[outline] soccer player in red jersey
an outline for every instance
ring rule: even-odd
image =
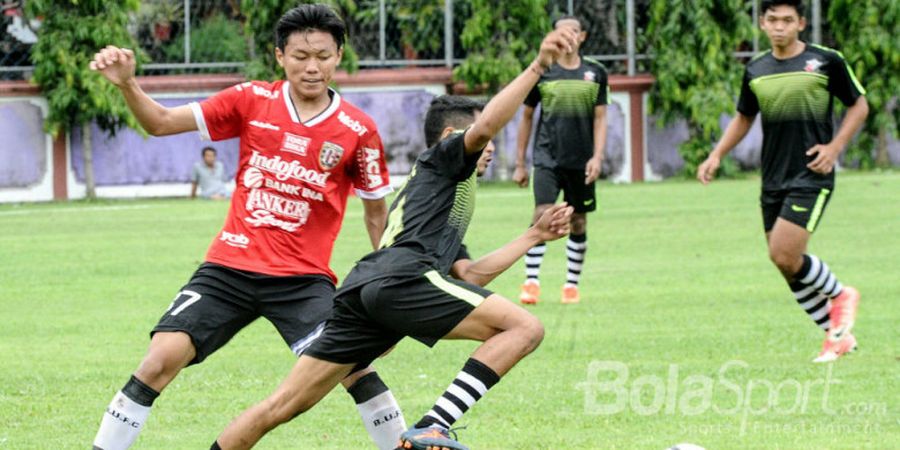
[[[184,367],[201,362],[261,315],[271,322],[298,357],[321,334],[331,310],[336,278],[329,265],[333,245],[339,230],[351,188],[364,203],[365,226],[374,248],[379,242],[386,223],[386,196],[391,190],[382,142],[373,121],[328,86],[343,54],[345,23],[325,5],[302,5],[287,12],[277,23],[275,54],[288,79],[272,83],[252,81],[231,87],[202,102],[167,109],[146,95],[136,82],[134,52],[109,46],[97,53],[89,65],[118,87],[140,124],[152,135],[159,136],[197,130],[204,139],[219,140],[240,137],[240,151],[236,187],[224,226],[209,248],[205,261],[177,295],[152,332],[149,351],[129,381],[110,402],[94,442],[94,449],[112,450],[130,448],[147,418],[153,401]],[[381,449],[393,447],[406,426],[393,395],[372,369],[363,367],[342,381],[354,397],[370,436]]]

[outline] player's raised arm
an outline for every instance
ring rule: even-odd
[[[132,50],[111,46],[107,46],[94,55],[94,59],[89,64],[90,69],[98,72],[119,88],[123,95],[129,108],[143,128],[151,135],[159,136],[197,130],[197,125],[190,107],[186,105],[170,108],[161,105],[148,96],[137,83],[135,75],[135,56]]]
[[[516,78],[488,102],[480,115],[465,135],[465,148],[467,153],[479,152],[509,121],[516,112],[540,77],[559,56],[574,47],[578,34],[569,28],[561,28],[549,33],[542,42],[539,53],[535,60]]]

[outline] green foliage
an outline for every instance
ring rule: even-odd
[[[466,60],[454,70],[454,77],[464,82],[470,87],[486,85],[489,92],[496,92],[500,87],[516,77],[537,53],[538,46],[544,35],[550,28],[550,21],[546,11],[546,0],[521,0],[498,2],[487,0],[471,0],[471,17],[466,21],[461,38],[462,45],[468,54]]]
[[[872,0],[863,2],[848,0],[832,0],[828,12],[828,18],[832,32],[851,68],[867,91],[866,98],[870,107],[869,117],[857,142],[849,147],[845,159],[864,168],[874,166],[873,151],[877,144],[877,138],[891,133],[896,137],[900,128],[900,108],[896,104],[900,82],[900,10],[900,3],[895,0]],[[886,164],[886,148],[879,149],[884,155],[880,164]],[[891,110],[892,98],[894,103]]]
[[[357,9],[355,0],[298,1],[294,0],[241,0],[241,10],[246,17],[245,32],[250,41],[251,57],[245,68],[245,73],[249,79],[271,80],[285,77],[283,71],[278,65],[275,56],[275,30],[278,20],[284,13],[300,4],[317,3],[324,3],[334,8],[338,15],[346,20],[354,15]],[[350,72],[356,71],[358,67],[358,56],[349,43],[345,41],[343,58],[340,67]]]
[[[720,133],[719,119],[724,114],[733,112],[743,67],[731,54],[752,34],[752,23],[745,0],[703,0],[687,1],[655,0],[651,4],[650,19],[647,36],[650,52],[654,54],[650,68],[657,81],[650,93],[650,111],[659,115],[661,126],[682,118],[688,120],[690,139],[678,148],[685,162],[685,171],[692,175],[711,150]],[[723,172],[727,173],[728,165],[723,164]]]
[[[385,3],[385,13],[387,25],[395,24],[400,34],[400,43],[418,52],[436,53],[442,49],[444,34],[444,0],[395,0]],[[371,25],[378,25],[380,14],[378,2],[368,2],[368,7],[361,7],[353,17],[362,24]],[[465,3],[456,0],[454,4]]]
[[[46,130],[54,135],[61,131],[67,131],[93,121],[105,132],[113,134],[124,125],[140,130],[116,88],[96,73],[89,70],[88,65],[94,54],[106,45],[137,48],[136,44],[126,29],[129,12],[138,10],[138,0],[35,0],[26,3],[26,13],[32,17],[43,16],[44,20],[38,32],[38,41],[32,49],[31,59],[35,67],[33,81],[40,86],[50,105],[50,111],[45,126]]]
[[[223,13],[217,13],[202,22],[199,27],[191,30],[191,62],[244,61],[247,57],[247,44],[242,32],[241,23],[228,19]],[[184,36],[180,35],[163,49],[167,61],[184,61]],[[218,71],[221,69],[209,69],[213,71]]]

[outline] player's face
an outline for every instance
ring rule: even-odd
[[[290,83],[295,95],[299,95],[301,98],[313,100],[327,94],[327,88],[341,59],[343,51],[339,49],[332,35],[323,31],[313,30],[292,33],[288,38],[283,52],[276,48],[276,58],[280,66],[284,68],[287,79]]]
[[[555,26],[555,29],[559,29],[565,27],[570,28],[577,34],[578,38],[572,52],[577,53],[581,45],[586,39],[587,33],[583,31],[580,24],[578,20],[570,19],[564,19],[558,21]]]
[[[211,166],[214,164],[216,158],[216,154],[211,151],[207,151],[203,153],[203,159],[206,164],[206,165]]]
[[[805,27],[805,19],[799,16],[798,12],[794,7],[786,5],[779,5],[765,11],[760,21],[760,27],[767,35],[773,47],[785,48],[793,44],[798,38],[800,33]]]
[[[486,172],[487,168],[491,162],[495,147],[492,141],[489,141],[478,160],[476,164],[476,168],[477,176],[482,176]]]

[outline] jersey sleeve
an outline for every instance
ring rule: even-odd
[[[465,151],[465,142],[464,140],[465,132],[458,132],[444,139],[434,146],[425,151],[420,159],[422,163],[432,168],[439,173],[455,181],[462,181],[468,178],[474,171],[481,152],[477,152],[472,154],[467,155]]]
[[[827,90],[838,98],[845,106],[850,106],[854,104],[858,98],[866,93],[866,91],[855,76],[848,64],[840,54],[835,54],[829,63],[828,84]]]
[[[750,86],[750,77],[749,70],[746,69],[742,81],[740,95],[737,104],[737,111],[742,114],[749,117],[754,117],[759,111],[759,106],[758,99]]]
[[[385,153],[382,141],[378,132],[375,131],[365,137],[362,144],[357,150],[355,162],[351,168],[351,177],[353,186],[358,197],[368,200],[375,200],[383,198],[393,191],[390,182]]]
[[[600,106],[607,105],[609,101],[609,85],[608,74],[603,66],[597,66],[597,80],[599,87],[596,100],[595,101],[595,106]]]
[[[190,104],[202,140],[216,141],[239,137],[243,124],[242,115],[243,117],[247,88],[250,83],[242,83],[222,91],[199,103],[195,102]]]
[[[198,182],[200,177],[199,168],[197,164],[195,164],[192,168],[191,177],[191,181],[194,182]]]
[[[465,244],[460,244],[460,246],[456,256],[454,260],[454,262],[462,260],[470,260],[471,258],[470,254],[469,253]]]
[[[524,104],[531,107],[536,107],[540,103],[541,99],[540,91],[538,87],[539,82],[531,90],[524,101]]]

